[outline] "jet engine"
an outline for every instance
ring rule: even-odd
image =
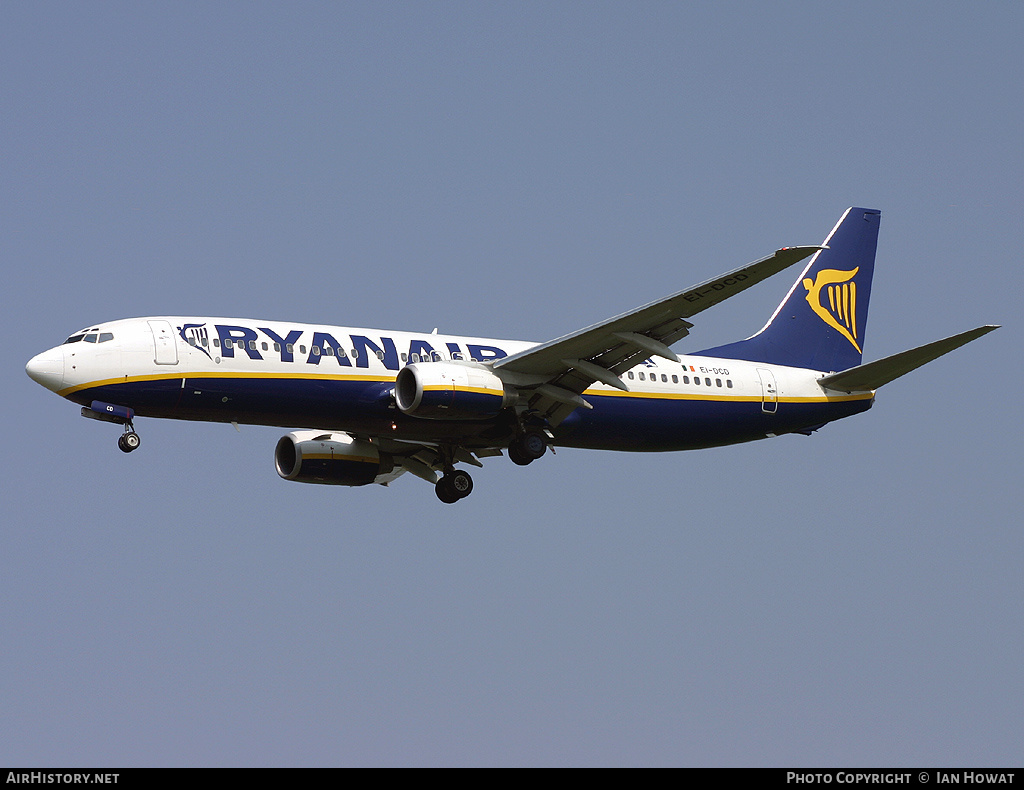
[[[285,435],[278,441],[275,451],[275,465],[279,476],[287,480],[319,484],[354,486],[390,482],[405,470],[396,467],[391,457],[380,452],[375,445],[345,433],[324,433],[313,431],[300,431]]]
[[[396,378],[395,397],[398,408],[407,415],[421,418],[441,420],[461,420],[490,419],[515,402],[517,396],[514,390],[507,389],[502,381],[488,367],[443,362],[412,363],[400,370]]]

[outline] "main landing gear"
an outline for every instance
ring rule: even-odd
[[[447,504],[452,504],[469,495],[473,489],[473,481],[470,475],[462,470],[453,470],[444,474],[435,485],[435,493],[440,500]]]
[[[440,500],[447,504],[452,504],[463,498],[467,497],[473,490],[473,480],[467,472],[455,468],[454,465],[458,459],[458,447],[445,445],[438,448],[441,458],[442,477],[435,484],[435,493]]]
[[[527,428],[512,441],[508,448],[508,456],[516,465],[525,466],[542,457],[547,449],[548,437],[542,430],[535,428]]]
[[[454,468],[454,463],[467,458],[459,458],[457,447],[443,446],[438,449],[442,460],[439,465],[444,471],[442,476],[435,484],[435,493],[443,503],[452,504],[469,495],[473,489],[473,481],[468,472]],[[549,433],[534,423],[521,428],[508,447],[508,454],[511,460],[518,465],[524,466],[542,457],[548,449]]]

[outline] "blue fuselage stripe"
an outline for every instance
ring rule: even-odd
[[[394,379],[377,380],[277,378],[251,377],[174,378],[128,381],[81,388],[67,396],[85,406],[95,400],[131,407],[138,416],[343,431],[410,440],[479,442],[499,446],[513,433],[515,417],[507,411],[490,420],[429,420],[406,416],[393,405]],[[555,429],[555,444],[562,446],[633,451],[662,451],[691,449],[735,443],[804,429],[867,410],[873,402],[870,398],[837,401],[779,402],[776,413],[763,412],[761,401],[736,399],[702,400],[698,398],[607,396],[588,392],[586,398],[595,407],[591,410],[577,409]]]

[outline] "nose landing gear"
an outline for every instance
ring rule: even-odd
[[[132,421],[135,414],[134,410],[129,407],[97,401],[92,401],[90,406],[82,408],[81,413],[83,417],[106,422],[110,422],[124,426],[124,432],[118,440],[118,447],[122,452],[129,453],[138,448],[141,443],[141,439],[134,429]]]
[[[127,424],[125,433],[118,439],[118,445],[119,449],[126,453],[130,453],[139,447],[141,443],[139,435],[135,432],[130,424]]]

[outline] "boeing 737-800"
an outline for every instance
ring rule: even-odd
[[[870,409],[878,387],[998,327],[984,326],[874,362],[861,363],[880,212],[850,207],[820,246],[782,248],[765,258],[665,298],[546,343],[211,317],[147,317],[91,325],[29,361],[27,374],[41,385],[81,405],[83,416],[124,425],[118,447],[129,453],[141,444],[132,424],[136,416],[300,428],[278,440],[274,460],[280,477],[299,482],[353,486],[389,483],[407,471],[432,483],[440,500],[451,504],[472,492],[473,478],[456,464],[482,465],[480,459],[507,453],[515,464],[526,465],[542,457],[549,446],[631,451],[666,451],[712,447],[792,433],[808,434],[832,421]],[[689,334],[692,317],[797,262],[810,260],[764,328],[747,340],[680,356],[669,347]]]

